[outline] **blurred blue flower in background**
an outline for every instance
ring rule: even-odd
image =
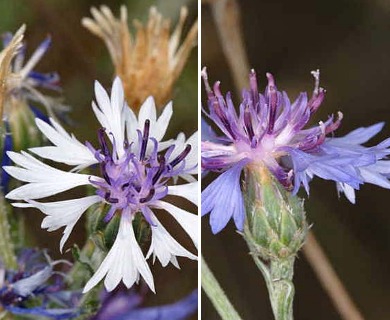
[[[108,319],[115,320],[184,320],[193,314],[194,314],[198,306],[198,290],[195,290],[184,298],[174,303],[155,307],[140,307],[140,305],[143,301],[143,295],[137,293],[133,290],[123,290],[123,288],[109,293],[105,291],[101,294],[102,306],[97,315],[91,318],[91,320],[104,320]]]
[[[64,275],[52,269],[59,264],[70,264],[65,260],[51,261],[46,252],[33,249],[24,249],[19,255],[17,260],[18,266],[18,270],[7,270],[0,265],[0,305],[6,310],[15,315],[32,315],[48,317],[54,319],[68,319],[76,317],[80,312],[76,306],[80,296],[80,292],[76,292],[64,291],[64,283],[63,279]]]

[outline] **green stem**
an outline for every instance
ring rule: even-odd
[[[270,268],[272,280],[272,292],[270,296],[274,314],[276,320],[293,320],[293,301],[295,289],[292,281],[293,273],[293,266],[295,258],[288,258],[284,260],[271,261]]]
[[[268,265],[261,260],[258,253],[258,247],[251,235],[247,226],[245,226],[245,230],[244,237],[250,250],[250,253],[256,265],[261,272],[264,278],[266,283],[275,320],[293,320],[293,301],[295,290],[292,280],[293,276],[295,257],[289,257],[284,259],[276,258],[272,260]]]
[[[202,274],[201,279],[202,287],[205,292],[211,301],[216,310],[223,320],[241,320],[241,318],[233,306],[228,299],[226,295],[216,279],[202,256],[201,259],[201,268]]]
[[[84,320],[91,319],[98,311],[101,306],[101,302],[99,298],[99,295],[102,290],[103,286],[102,282],[95,287],[93,288],[88,292],[86,293],[81,297],[79,304],[80,309],[84,311],[83,312],[78,318],[77,316],[77,320]]]
[[[6,269],[17,269],[17,263],[12,240],[10,232],[10,227],[8,219],[8,211],[5,203],[5,199],[1,195],[0,204],[0,257],[3,264]]]
[[[71,269],[68,274],[68,279],[71,279],[71,284],[73,288],[78,289],[85,284],[87,277],[91,276],[86,265],[87,261],[83,262],[84,258],[85,260],[90,259],[96,249],[94,244],[92,240],[87,240],[84,246],[79,253],[79,257],[81,261],[75,261]]]
[[[0,320],[11,320],[13,319],[11,314],[7,311],[2,309],[1,307],[0,309]]]

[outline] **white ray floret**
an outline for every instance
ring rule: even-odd
[[[95,91],[97,106],[93,101],[92,107],[95,114],[100,123],[106,130],[107,135],[111,142],[115,144],[119,157],[124,154],[124,137],[125,119],[122,114],[125,103],[123,89],[121,81],[119,77],[116,77],[114,81],[110,98],[99,82],[95,81]]]
[[[27,153],[22,151],[21,153],[7,152],[12,161],[22,167],[10,166],[4,166],[3,169],[12,176],[17,179],[29,183],[13,190],[6,195],[6,198],[14,200],[38,199],[54,195],[67,190],[74,188],[78,186],[90,184],[90,175],[81,174],[62,171],[49,166],[36,159]]]
[[[155,201],[155,207],[158,208],[163,209],[170,213],[186,232],[190,237],[195,246],[198,247],[198,229],[197,225],[198,217],[196,214],[193,214],[164,201]]]
[[[31,148],[29,150],[34,153],[43,158],[66,164],[83,168],[91,165],[97,163],[97,161],[92,152],[83,144],[77,140],[73,134],[71,135],[65,131],[65,129],[53,119],[50,119],[51,125],[45,122],[40,119],[36,119],[36,123],[41,132],[46,136],[48,140],[54,144],[54,146],[50,146]]]
[[[115,242],[96,272],[88,282],[84,288],[83,293],[86,293],[101,281],[105,277],[104,283],[107,291],[112,291],[122,281],[128,289],[135,283],[138,283],[140,276],[141,275],[152,291],[155,292],[153,277],[149,267],[141,250],[136,240],[133,229],[131,217],[127,214],[124,213],[121,218],[119,229]]]
[[[179,196],[185,198],[190,201],[194,204],[197,205],[198,201],[198,181],[197,181],[189,183],[180,185],[176,185],[168,186],[168,194],[171,195]]]
[[[38,209],[42,212],[47,215],[42,222],[41,227],[49,230],[47,231],[54,231],[62,227],[65,227],[60,243],[60,251],[62,252],[64,245],[75,225],[85,211],[91,206],[96,203],[101,202],[101,198],[96,195],[82,198],[62,201],[42,203],[37,201],[29,200],[28,203],[13,203],[13,206],[18,207],[33,207]]]
[[[184,133],[180,133],[174,141],[175,148],[170,156],[170,159],[174,159],[187,144],[191,145],[191,150],[186,159],[185,166],[187,169],[191,169],[187,174],[182,177],[189,181],[193,181],[193,176],[191,180],[190,175],[197,174],[198,170],[197,166],[198,160],[198,143],[197,145],[198,137],[198,132],[196,131],[186,140]]]
[[[177,256],[186,257],[193,260],[197,260],[197,257],[181,246],[168,232],[158,220],[155,216],[153,218],[154,226],[151,226],[152,234],[152,238],[151,245],[146,257],[147,259],[153,255],[153,264],[156,258],[157,257],[163,267],[167,266],[171,262],[175,267],[179,268],[178,262],[176,258]]]
[[[169,124],[173,111],[171,102],[168,103],[163,110],[162,114],[157,118],[157,110],[154,99],[153,97],[148,97],[142,105],[140,109],[138,119],[134,112],[130,108],[126,108],[124,116],[126,117],[127,135],[129,141],[133,141],[136,150],[138,146],[138,139],[137,130],[142,130],[147,119],[150,121],[150,134],[159,144],[159,149],[163,150],[171,144],[172,140],[161,142],[165,134]],[[149,153],[152,147],[151,144],[148,148],[147,153]]]

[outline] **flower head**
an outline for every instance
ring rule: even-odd
[[[9,74],[4,84],[6,88],[5,93],[5,97],[8,101],[8,106],[5,106],[4,116],[6,120],[13,118],[14,108],[22,108],[18,105],[24,104],[28,108],[31,113],[38,117],[43,116],[46,121],[48,116],[44,116],[43,112],[36,108],[34,104],[38,103],[45,107],[46,112],[49,116],[54,117],[59,113],[67,111],[67,107],[61,104],[59,100],[41,93],[38,89],[48,89],[56,91],[60,91],[59,82],[59,76],[56,72],[45,73],[37,72],[34,69],[51,45],[51,39],[49,35],[38,47],[26,62],[25,59],[26,45],[20,39],[19,45],[13,56],[13,59],[9,61]],[[8,33],[3,34],[3,44],[5,52],[16,45],[13,45],[23,36],[25,28],[23,27],[19,29],[15,35]]]
[[[6,97],[9,79],[11,72],[11,64],[12,60],[22,46],[22,42],[24,35],[25,26],[23,25],[15,34],[13,38],[9,41],[7,46],[0,52],[0,115],[4,114],[3,113],[4,105],[4,101]]]
[[[52,319],[70,319],[78,316],[80,312],[74,305],[77,299],[76,293],[67,292],[63,291],[64,284],[61,278],[62,274],[53,270],[56,265],[69,263],[64,260],[52,261],[45,252],[39,251],[35,249],[25,249],[18,255],[18,270],[6,270],[0,266],[0,305],[6,310],[15,315],[31,315],[48,317]],[[58,302],[62,305],[60,309]]]
[[[182,44],[179,46],[184,23],[188,14],[186,7],[181,9],[179,21],[173,33],[170,35],[170,19],[164,19],[154,6],[150,10],[148,22],[143,26],[138,20],[133,21],[137,31],[135,37],[130,33],[127,20],[127,7],[121,6],[120,19],[115,18],[110,9],[105,6],[101,6],[100,10],[91,7],[91,13],[94,19],[84,18],[81,23],[90,31],[104,41],[108,49],[115,68],[115,72],[122,80],[127,101],[131,107],[137,110],[148,96],[153,96],[156,102],[157,107],[161,108],[171,97],[174,83],[181,73],[187,59],[196,40],[197,32],[197,21],[192,27]]]
[[[361,145],[381,130],[383,124],[378,124],[368,128],[360,128],[341,138],[328,137],[341,125],[342,114],[340,112],[336,120],[333,116],[313,127],[307,127],[308,122],[320,106],[325,96],[325,90],[319,86],[319,71],[312,71],[315,81],[315,87],[310,100],[304,91],[292,104],[286,93],[277,90],[273,76],[267,72],[268,84],[263,95],[258,91],[256,75],[253,70],[250,75],[250,90],[244,90],[238,114],[234,106],[230,93],[224,98],[220,90],[219,82],[215,83],[213,89],[209,86],[206,70],[202,71],[208,98],[208,111],[206,115],[222,132],[223,136],[217,136],[207,128],[206,140],[202,142],[202,170],[221,173],[219,177],[210,184],[202,193],[202,214],[211,213],[210,222],[214,233],[224,228],[232,216],[238,229],[242,230],[245,216],[244,211],[243,198],[240,185],[240,177],[242,169],[257,170],[263,166],[273,174],[287,190],[297,193],[302,184],[309,194],[309,182],[315,176],[336,182],[338,190],[345,193],[350,200],[354,202],[354,189],[359,189],[360,185],[366,182],[376,184],[390,189],[389,175],[390,167],[385,159],[390,152],[390,139],[386,140],[375,147],[368,148]],[[231,195],[229,203],[223,200],[227,195]]]
[[[185,249],[172,237],[159,221],[154,209],[162,209],[168,211],[186,231],[194,242],[197,243],[197,216],[179,208],[165,201],[167,195],[181,196],[196,204],[197,180],[187,183],[173,186],[169,183],[180,177],[186,179],[189,175],[196,174],[196,146],[190,143],[183,147],[180,139],[161,142],[172,114],[172,105],[168,104],[158,119],[153,98],[148,98],[141,108],[138,119],[130,108],[126,106],[121,80],[117,77],[114,82],[110,98],[97,81],[95,87],[97,104],[92,104],[93,110],[102,127],[98,133],[99,148],[95,148],[88,142],[84,145],[73,136],[67,133],[55,120],[51,119],[51,125],[39,119],[36,120],[39,130],[55,145],[29,149],[34,153],[43,158],[67,164],[75,167],[71,172],[63,171],[47,165],[25,152],[18,153],[8,152],[9,156],[20,167],[12,166],[3,167],[11,176],[28,183],[8,193],[6,197],[13,200],[24,200],[24,203],[13,203],[14,207],[36,207],[47,215],[41,225],[51,231],[66,227],[60,245],[61,251],[75,224],[86,209],[96,203],[106,203],[110,208],[103,220],[107,223],[116,215],[120,217],[119,229],[115,241],[104,260],[94,275],[85,286],[84,292],[88,291],[105,277],[106,290],[111,291],[122,281],[129,288],[142,276],[153,291],[154,287],[152,274],[134,234],[132,222],[136,215],[141,214],[149,224],[152,232],[151,245],[147,256],[157,257],[165,267],[170,261],[178,267],[176,256],[183,256],[193,259],[197,257]],[[70,200],[44,203],[35,200],[54,195],[81,185],[91,185],[96,189],[95,195]],[[100,175],[91,175],[73,172],[95,164],[100,165]],[[195,142],[196,134],[187,141]]]
[[[4,136],[2,147],[2,166],[7,165],[10,161],[7,155],[7,151],[16,150],[38,145],[42,140],[34,122],[35,116],[45,121],[49,121],[47,115],[54,117],[68,111],[68,107],[63,105],[59,99],[48,96],[40,92],[40,88],[60,91],[58,73],[42,73],[34,71],[35,67],[42,58],[51,43],[50,37],[47,37],[34,52],[30,58],[25,63],[25,57],[26,45],[22,42],[25,29],[23,25],[14,35],[7,33],[3,34],[3,42],[4,48],[0,55],[0,80],[2,83],[0,93],[0,114],[2,118],[2,133]],[[1,173],[1,185],[3,192],[7,192],[9,177],[7,173],[3,171]],[[43,112],[36,107],[36,103],[43,105],[47,112]]]

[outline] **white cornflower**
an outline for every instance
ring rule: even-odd
[[[197,205],[197,182],[191,175],[196,173],[197,159],[196,135],[190,138],[185,146],[183,136],[179,134],[179,139],[166,142],[160,142],[165,133],[172,114],[172,105],[168,104],[158,119],[154,100],[150,97],[142,105],[138,118],[126,104],[120,78],[115,78],[110,97],[98,82],[95,83],[96,104],[92,103],[93,110],[102,127],[98,132],[99,148],[95,149],[90,143],[82,144],[72,135],[66,132],[53,118],[50,125],[36,118],[37,127],[54,145],[29,149],[42,158],[66,164],[75,167],[70,172],[63,171],[47,165],[26,152],[17,153],[9,152],[9,156],[17,166],[3,167],[11,176],[28,183],[6,194],[8,199],[25,201],[12,204],[17,207],[34,207],[46,214],[41,227],[53,231],[65,226],[60,245],[61,251],[73,228],[82,215],[91,205],[101,202],[109,204],[110,208],[103,220],[108,223],[115,215],[120,215],[119,230],[113,245],[102,263],[84,288],[84,292],[88,291],[104,278],[105,287],[110,292],[122,281],[129,289],[142,276],[151,289],[155,291],[152,274],[134,234],[132,223],[136,214],[142,214],[152,230],[152,241],[147,257],[158,258],[164,267],[170,262],[178,266],[176,257],[181,256],[196,259],[197,257],[181,246],[160,223],[152,209],[162,209],[171,214],[188,234],[196,246],[198,216],[166,202],[164,198],[168,195],[180,196]],[[63,201],[51,202],[39,202],[35,200],[54,195],[82,185],[91,185],[97,190],[95,195]],[[96,176],[74,172],[94,164],[100,164],[101,176]],[[188,183],[170,186],[168,182],[176,181],[179,176],[183,177]]]

